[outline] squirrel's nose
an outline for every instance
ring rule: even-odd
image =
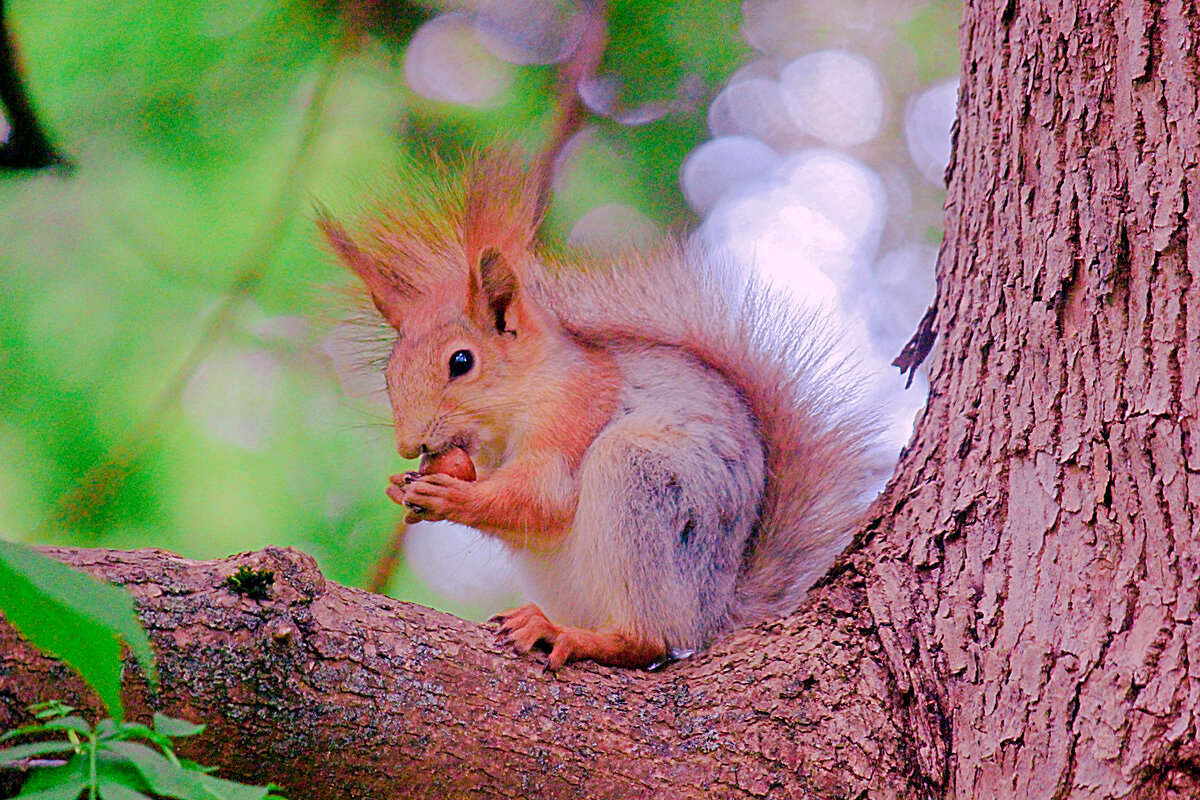
[[[415,459],[429,451],[425,444],[413,444],[397,442],[397,451],[404,459]]]

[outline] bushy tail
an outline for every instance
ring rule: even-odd
[[[792,612],[812,583],[823,574],[847,543],[865,506],[869,488],[880,480],[882,467],[877,442],[880,426],[875,414],[865,407],[852,366],[832,356],[834,329],[820,313],[799,309],[750,277],[698,253],[672,247],[656,254],[632,256],[615,269],[599,262],[550,272],[535,290],[541,300],[557,314],[570,335],[602,346],[620,342],[677,346],[721,373],[741,394],[755,415],[766,448],[767,478],[764,507],[738,581],[735,622],[745,623]]]

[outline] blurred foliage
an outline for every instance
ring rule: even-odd
[[[957,46],[946,46],[947,33],[955,31],[962,16],[961,0],[935,0],[926,6],[917,10],[899,31],[905,41],[909,43],[916,60],[918,77],[921,81],[926,82],[957,74],[959,61],[959,51]]]
[[[344,396],[321,346],[341,310],[331,286],[348,283],[318,246],[309,207],[315,197],[335,209],[353,209],[364,188],[402,164],[418,168],[430,147],[446,154],[502,135],[534,149],[550,123],[554,67],[514,67],[512,85],[494,105],[474,108],[424,101],[403,85],[403,46],[422,13],[402,4],[393,27],[373,18],[366,43],[344,50],[343,7],[314,0],[215,0],[153,4],[18,0],[3,7],[34,102],[55,143],[75,168],[0,177],[0,536],[42,542],[125,548],[155,546],[203,559],[277,543],[306,550],[334,580],[362,585],[390,535],[400,511],[383,496],[389,474],[408,467],[393,454],[385,406]],[[560,235],[590,206],[619,199],[667,225],[687,220],[675,179],[684,154],[704,138],[704,106],[747,51],[738,33],[736,5],[716,0],[622,0],[613,4],[610,67],[623,72],[622,103],[670,102],[672,110],[661,120],[637,128],[601,121],[551,218]],[[401,572],[392,593],[427,602],[432,599]],[[679,85],[687,78],[695,90],[681,100]]]
[[[349,284],[319,247],[310,209],[313,199],[344,212],[400,166],[419,171],[430,149],[452,159],[455,152],[502,136],[534,151],[549,127],[556,73],[552,66],[512,67],[510,87],[490,106],[468,107],[429,101],[405,88],[404,43],[435,6],[388,0],[218,0],[115,4],[98,0],[9,0],[3,7],[35,103],[55,143],[75,168],[0,176],[0,536],[32,541],[123,548],[156,546],[201,559],[274,544],[295,546],[315,556],[327,575],[341,582],[364,586],[401,513],[383,494],[389,474],[411,467],[394,455],[385,405],[346,397],[322,348],[342,310],[334,286]],[[605,73],[620,76],[616,104],[625,110],[660,106],[666,113],[645,125],[597,119],[550,212],[551,232],[559,238],[591,207],[619,200],[667,227],[691,220],[677,188],[678,165],[704,137],[707,104],[750,51],[740,35],[739,5],[725,0],[612,0]],[[939,0],[914,16],[901,36],[920,57],[923,74],[944,68],[946,26],[958,5]],[[402,569],[391,589],[394,595],[423,602],[435,600]],[[365,19],[368,37],[346,37],[345,18]]]

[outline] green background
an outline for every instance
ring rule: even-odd
[[[502,136],[534,149],[548,127],[554,67],[511,67],[511,87],[491,106],[470,108],[425,101],[404,88],[403,43],[431,10],[385,2],[363,36],[346,49],[343,14],[355,5],[271,0],[146,3],[23,0],[3,6],[37,110],[72,168],[0,173],[0,536],[18,540],[118,548],[159,547],[200,559],[274,545],[292,545],[314,555],[328,576],[343,583],[363,586],[394,528],[400,512],[383,494],[389,474],[409,467],[393,453],[386,409],[343,394],[322,344],[342,310],[336,287],[350,283],[321,249],[312,220],[314,200],[343,212],[399,167],[421,171],[431,148],[444,155]],[[671,100],[683,76],[699,77],[700,100],[650,124],[630,128],[602,120],[551,211],[552,232],[559,237],[588,209],[610,201],[630,205],[666,227],[692,224],[677,187],[679,164],[705,137],[705,106],[750,51],[739,35],[740,6],[712,0],[610,2],[611,40],[605,67],[623,76],[623,105]],[[913,15],[902,34],[918,53],[944,53],[946,3]],[[226,396],[240,409],[225,424],[188,411]],[[401,570],[390,589],[397,596],[431,603],[433,597]],[[213,433],[226,425],[252,429],[246,442]],[[937,55],[919,61],[922,71],[940,71]]]

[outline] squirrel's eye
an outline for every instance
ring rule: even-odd
[[[449,371],[451,378],[455,378],[464,375],[472,369],[474,362],[474,358],[472,354],[469,350],[458,350],[452,354],[449,360]]]

